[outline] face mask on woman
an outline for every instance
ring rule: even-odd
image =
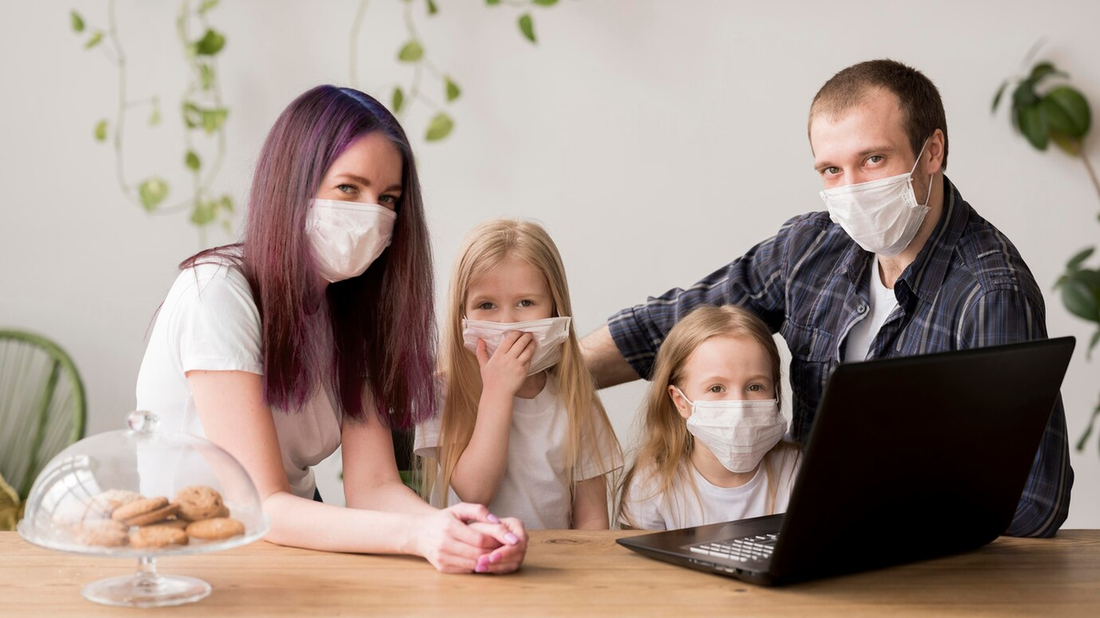
[[[753,471],[763,458],[781,439],[786,429],[786,421],[780,413],[777,400],[740,400],[690,401],[678,387],[674,387],[684,400],[692,406],[692,413],[686,422],[688,431],[711,451],[727,470],[738,473],[745,473]]]
[[[396,215],[394,211],[375,204],[322,199],[313,199],[307,215],[306,232],[321,274],[328,282],[336,282],[356,277],[365,272],[391,242]]]

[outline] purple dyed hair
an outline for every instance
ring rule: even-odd
[[[345,414],[358,421],[366,420],[365,394],[368,387],[383,425],[406,429],[432,415],[435,399],[433,376],[436,338],[432,257],[419,182],[409,141],[397,120],[379,101],[357,90],[324,85],[309,90],[290,103],[273,125],[259,156],[251,190],[244,242],[203,251],[181,263],[181,270],[212,259],[229,260],[245,274],[262,317],[263,393],[267,405],[289,411],[299,410],[327,379]],[[329,167],[353,141],[372,132],[382,132],[403,156],[402,189],[391,245],[361,276],[331,284],[320,292],[317,269],[305,232],[307,209]]]

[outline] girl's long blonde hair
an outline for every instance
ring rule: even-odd
[[[491,271],[509,257],[517,258],[531,265],[544,275],[552,298],[554,316],[573,316],[565,270],[558,249],[543,227],[532,222],[500,218],[482,223],[468,233],[453,269],[448,301],[449,313],[441,344],[440,374],[446,385],[442,407],[437,459],[423,458],[422,463],[422,493],[436,504],[447,505],[447,489],[459,458],[469,444],[474,428],[482,387],[480,368],[475,355],[464,347],[462,321],[470,285]],[[548,371],[558,379],[558,397],[565,405],[570,420],[566,454],[571,496],[575,488],[582,456],[602,461],[604,470],[611,470],[615,461],[621,461],[621,450],[603,406],[596,393],[595,383],[583,360],[574,326],[570,324],[568,339],[564,342],[560,361]]]
[[[670,385],[681,386],[684,367],[693,352],[704,342],[714,337],[750,338],[764,349],[768,357],[777,401],[781,401],[781,363],[778,348],[767,326],[755,315],[735,305],[698,307],[672,328],[658,351],[651,383],[644,402],[644,424],[642,440],[631,465],[623,477],[619,490],[620,520],[632,527],[637,527],[629,508],[629,500],[638,501],[661,495],[673,513],[685,513],[687,496],[685,489],[690,488],[697,502],[701,501],[691,470],[690,456],[694,447],[694,441],[669,394]],[[763,463],[767,477],[769,497],[769,514],[774,513],[778,474],[777,467],[784,450],[797,448],[781,441],[765,456]],[[640,474],[649,482],[638,485],[653,487],[656,491],[646,496],[629,496],[631,481]]]

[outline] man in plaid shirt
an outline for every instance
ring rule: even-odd
[[[822,177],[827,212],[814,212],[787,220],[778,233],[685,290],[678,288],[621,311],[583,341],[585,358],[601,387],[649,376],[657,350],[671,328],[698,305],[737,304],[754,312],[785,339],[792,354],[790,373],[794,410],[790,434],[800,443],[806,439],[829,373],[838,363],[999,345],[1046,337],[1044,301],[1034,278],[1014,245],[970,206],[946,175],[948,141],[945,114],[937,88],[921,72],[891,60],[875,60],[848,67],[829,80],[816,95],[810,110],[809,137],[817,171]],[[1008,534],[1016,536],[1053,536],[1067,517],[1073,476],[1069,461],[1064,409],[1060,400],[1053,411]]]

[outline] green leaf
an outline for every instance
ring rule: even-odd
[[[214,8],[219,4],[219,0],[204,0],[197,10],[199,15],[203,15],[210,10]]]
[[[461,90],[457,84],[448,77],[445,77],[446,91],[446,100],[449,102],[458,98],[461,94]]]
[[[1067,310],[1077,317],[1093,322],[1100,321],[1100,306],[1096,297],[1088,287],[1079,281],[1070,279],[1062,287],[1062,301]]]
[[[96,46],[102,42],[104,35],[103,31],[99,30],[95,31],[84,45],[85,49],[90,49]]]
[[[196,128],[202,125],[202,111],[197,106],[190,102],[185,102],[182,106],[182,113],[185,126],[190,129]]]
[[[1100,416],[1100,404],[1094,409],[1093,413],[1085,430],[1079,439],[1076,445],[1076,448],[1079,452],[1083,450],[1091,433],[1092,433],[1095,422],[1098,416]]]
[[[404,95],[403,90],[399,87],[395,87],[392,96],[392,102],[391,106],[393,111],[395,114],[401,111],[404,101]]]
[[[204,63],[200,63],[198,64],[201,88],[205,91],[211,90],[215,81],[215,76],[214,69],[211,65]]]
[[[1095,252],[1095,247],[1089,247],[1079,252],[1070,258],[1066,265],[1066,268],[1071,271],[1076,271],[1082,263],[1090,257]]]
[[[150,212],[154,211],[159,204],[167,197],[169,190],[167,183],[162,179],[158,177],[152,177],[142,182],[139,187],[139,196],[142,204],[145,209]]]
[[[107,137],[108,121],[104,119],[98,122],[95,126],[94,133],[95,139],[100,142],[105,141]]]
[[[1044,103],[1053,108],[1058,108],[1064,113],[1068,128],[1053,127],[1069,136],[1080,138],[1088,132],[1091,122],[1091,113],[1089,105],[1084,96],[1077,90],[1068,86],[1061,86],[1050,91],[1043,98]]]
[[[1019,108],[1019,127],[1021,131],[1031,144],[1038,150],[1046,150],[1049,139],[1049,134],[1042,108],[1038,105],[1023,107]]]
[[[529,14],[523,14],[518,21],[519,27],[524,36],[533,43],[537,42],[532,18]]]
[[[198,155],[194,151],[190,150],[185,154],[185,164],[187,168],[196,173],[201,167],[201,161]]]
[[[228,213],[234,213],[234,204],[232,198],[227,194],[223,195],[219,201],[219,206]]]
[[[203,226],[213,221],[216,217],[217,204],[212,200],[201,200],[196,202],[195,207],[192,212],[190,219],[192,223],[198,226]]]
[[[1087,359],[1091,362],[1091,356],[1094,349],[1099,342],[1100,344],[1100,328],[1091,337],[1089,345],[1087,349]]]
[[[532,3],[536,5],[547,7],[557,4],[558,0],[532,0]]]
[[[158,105],[154,105],[148,119],[148,123],[150,126],[154,126],[158,125],[161,121],[161,116],[160,111]]]
[[[438,8],[433,0],[427,0],[428,15],[433,15],[438,12]]]
[[[221,51],[224,47],[226,40],[221,34],[212,29],[207,29],[202,38],[194,44],[193,49],[197,55],[206,55],[211,56],[216,54]]]
[[[1089,269],[1078,269],[1070,272],[1069,279],[1080,282],[1091,290],[1092,294],[1097,297],[1099,303],[1100,301],[1100,271]],[[1100,321],[1100,316],[1098,316],[1097,321]]]
[[[1029,107],[1038,103],[1039,97],[1034,88],[1034,86],[1029,80],[1024,80],[1018,84],[1013,93],[1013,105],[1019,108]]]
[[[83,19],[80,14],[73,10],[70,14],[71,27],[73,31],[78,33],[84,31],[85,27],[85,23]]]
[[[201,109],[202,126],[207,134],[212,134],[219,130],[224,125],[228,112],[226,108]]]
[[[420,42],[413,40],[408,42],[399,50],[398,59],[404,62],[418,62],[423,56],[424,52]]]
[[[494,6],[499,5],[501,4],[501,0],[486,0],[486,4],[489,6]]]
[[[1068,75],[1059,71],[1049,62],[1042,62],[1035,65],[1032,69],[1031,74],[1028,79],[1032,84],[1034,86],[1047,77],[1052,76],[1057,76],[1068,77]]]
[[[994,98],[992,104],[991,113],[995,113],[997,109],[1002,96],[1008,85],[1008,80],[1005,80],[1000,86],[997,90]]]
[[[454,126],[453,121],[446,113],[440,112],[435,115],[430,122],[426,134],[426,141],[437,141],[445,138],[450,134]]]
[[[1052,142],[1067,154],[1075,157],[1080,155],[1080,141],[1075,138],[1069,137],[1059,132],[1051,130],[1050,134],[1050,138]]]

